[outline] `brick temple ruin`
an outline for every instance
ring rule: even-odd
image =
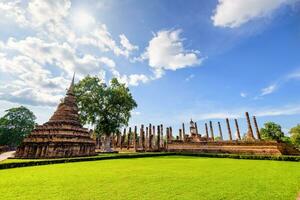
[[[147,151],[151,152],[156,151],[179,152],[221,153],[244,154],[267,155],[300,155],[300,153],[297,149],[290,145],[285,143],[274,141],[265,141],[261,139],[258,125],[255,115],[252,119],[254,124],[256,136],[254,136],[254,132],[252,128],[251,121],[248,112],[245,113],[248,127],[248,131],[242,138],[241,135],[238,120],[234,118],[234,122],[236,133],[234,138],[230,124],[230,120],[228,118],[225,120],[227,128],[228,140],[225,140],[223,136],[223,132],[220,121],[217,123],[218,131],[218,136],[216,137],[212,120],[205,124],[205,133],[201,135],[198,131],[197,123],[191,120],[189,134],[186,134],[185,129],[185,125],[183,122],[182,127],[179,131],[178,136],[174,136],[173,133],[172,127],[165,127],[166,132],[164,136],[164,125],[153,126],[151,123],[146,127],[142,124],[138,132],[136,125],[133,130],[131,127],[124,129],[123,134],[114,135],[112,138],[112,145],[115,151],[126,151],[143,152]]]
[[[81,124],[79,118],[78,112],[78,108],[76,104],[73,90],[74,84],[74,76],[72,82],[67,92],[66,96],[58,106],[56,110],[50,120],[42,125],[38,125],[23,141],[16,151],[16,158],[53,158],[64,157],[87,156],[95,155],[95,142],[90,136],[90,132],[85,128]]]

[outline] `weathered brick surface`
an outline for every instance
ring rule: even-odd
[[[215,142],[211,141],[207,142],[191,142],[173,141],[168,143],[168,147],[167,151],[172,152],[192,152],[215,153],[223,153],[244,154],[267,155],[300,155],[299,151],[294,148],[293,147],[283,143],[274,142],[258,141],[249,142],[239,141],[221,141]]]

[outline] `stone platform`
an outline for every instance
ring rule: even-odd
[[[212,153],[225,153],[236,154],[259,155],[300,155],[299,151],[293,147],[287,144],[274,141],[227,141],[205,142],[190,142],[176,141],[168,142],[166,150],[170,152],[189,152]]]

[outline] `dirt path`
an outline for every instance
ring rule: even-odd
[[[300,200],[300,194],[299,192],[297,199],[295,200]]]
[[[15,151],[11,151],[7,152],[0,154],[0,161],[2,161],[8,158],[9,157],[14,157],[14,155]]]

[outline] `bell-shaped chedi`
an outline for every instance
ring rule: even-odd
[[[78,108],[75,101],[76,101],[73,90],[74,84],[74,77],[64,99],[58,106],[56,110],[50,120],[42,125],[37,126],[23,141],[21,145],[17,148],[16,157],[21,158],[52,158],[65,157],[86,156],[95,155],[95,142],[90,136],[88,129],[84,128],[81,124],[79,119]]]

